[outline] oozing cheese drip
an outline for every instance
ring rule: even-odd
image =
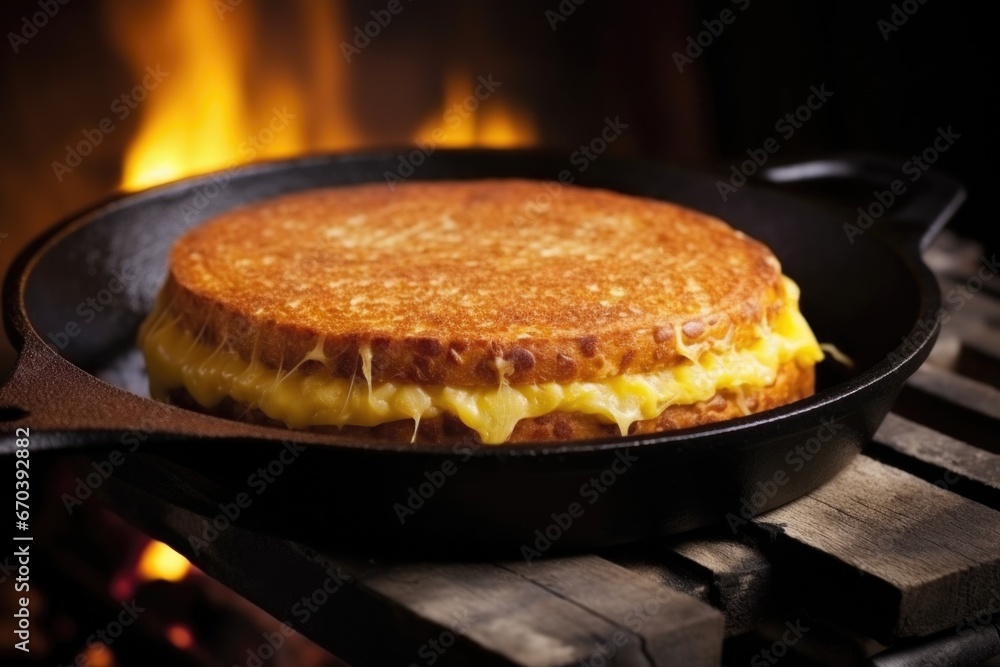
[[[793,359],[806,366],[820,361],[824,355],[797,305],[798,287],[786,277],[786,306],[753,346],[742,350],[706,350],[694,355],[687,347],[691,359],[673,368],[646,374],[625,374],[596,381],[550,382],[534,385],[510,385],[501,377],[496,387],[425,386],[393,382],[371,382],[371,350],[362,350],[362,367],[366,383],[293,368],[281,372],[254,359],[247,361],[224,344],[212,348],[184,329],[163,310],[151,315],[141,334],[141,345],[146,357],[152,396],[162,401],[171,389],[184,388],[203,407],[213,407],[227,397],[258,408],[265,414],[293,428],[326,425],[373,426],[402,419],[412,419],[417,427],[421,418],[431,418],[443,412],[454,414],[488,444],[504,443],[519,420],[557,412],[593,414],[618,425],[624,436],[635,421],[655,418],[670,405],[691,404],[711,398],[718,391],[726,388],[771,386],[781,365]],[[321,341],[307,359],[323,360]]]

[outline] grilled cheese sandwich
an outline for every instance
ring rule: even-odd
[[[226,215],[188,234],[175,246],[168,283],[139,335],[154,397],[212,411],[225,403],[235,415],[253,415],[294,428],[347,428],[399,436],[403,429],[379,430],[383,425],[409,423],[410,440],[470,438],[486,443],[640,431],[702,423],[770,407],[812,393],[813,367],[824,356],[798,307],[798,289],[764,247],[714,219],[669,204],[571,187],[525,239],[497,225],[537,184],[520,181],[408,184],[392,195],[372,185],[295,194]],[[512,287],[535,275],[540,287],[567,292],[566,310],[601,314],[597,319],[574,319],[553,309],[551,299],[521,295],[536,306],[523,313],[519,299],[500,298],[505,272]],[[657,265],[687,274],[670,278],[690,297],[647,298]],[[711,279],[721,274],[740,279],[724,292]],[[423,290],[431,291],[428,304],[398,298]],[[495,254],[483,253],[482,235],[497,246]],[[583,275],[564,260],[594,267]],[[629,227],[647,242],[640,253]],[[621,228],[620,247],[609,246],[617,227]],[[472,322],[459,320],[464,310],[479,318]],[[702,249],[713,245],[724,251],[713,256]],[[640,266],[623,271],[620,265],[638,261]],[[448,420],[465,428],[441,428]]]

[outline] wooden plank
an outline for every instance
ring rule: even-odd
[[[739,636],[731,638],[726,645],[725,657],[727,665],[746,667],[770,667],[775,664],[784,667],[806,666],[819,667],[868,666],[868,657],[881,648],[879,644],[858,634],[845,631],[844,628],[824,619],[812,616],[803,610],[789,609],[776,619]]]
[[[972,379],[989,385],[996,388],[1000,388],[1000,330],[987,330],[981,328],[972,330],[961,335],[961,345],[957,358],[954,370]]]
[[[942,331],[953,333],[963,338],[980,333],[988,336],[992,335],[995,344],[986,343],[987,347],[995,349],[1000,337],[1000,300],[986,297],[970,299],[962,310],[949,312],[950,317],[943,324]]]
[[[759,625],[775,615],[778,593],[775,589],[771,564],[760,550],[726,532],[713,528],[663,540],[654,544],[644,543],[603,551],[600,555],[639,575],[648,577],[709,603],[725,615],[727,637],[738,635]]]
[[[926,364],[909,379],[893,409],[897,414],[968,443],[1000,454],[1000,389]]]
[[[692,568],[695,573],[707,579],[711,587],[710,601],[725,613],[727,635],[736,635],[760,625],[774,612],[775,594],[772,565],[758,549],[737,539],[718,536],[710,537],[680,538],[673,541],[672,550],[675,556]]]
[[[943,324],[941,334],[927,362],[1000,388],[1000,300],[991,297],[981,291],[975,297],[962,302],[962,308],[958,310],[949,309],[947,318]],[[943,291],[947,292],[952,286],[943,286]]]
[[[689,595],[704,602],[710,602],[712,595],[711,583],[708,578],[691,573],[688,569],[676,566],[672,559],[672,553],[666,548],[645,543],[631,545],[627,545],[601,551],[599,555],[633,573]],[[710,603],[726,613],[726,609],[712,602]]]
[[[881,639],[924,635],[959,624],[965,617],[985,608],[1000,588],[1000,513],[862,455],[833,480],[793,503],[761,515],[753,521],[759,531],[760,545],[771,559],[783,585],[799,592],[812,609],[838,617],[843,623]]]
[[[879,460],[908,471],[939,487],[944,488],[991,507],[1000,510],[1000,455],[977,448],[894,414],[889,414],[874,437],[872,443],[866,451]]]
[[[552,667],[577,664],[598,651],[598,641],[606,637],[608,642],[620,627],[583,607],[494,564],[486,563],[451,564],[427,564],[393,566],[366,578],[365,585],[399,609],[419,616],[433,626],[446,629],[453,624],[462,623],[464,636],[487,654],[499,655],[507,664],[537,667]],[[618,658],[625,664],[648,665],[655,664],[643,655],[641,639],[630,633],[624,637]],[[612,642],[610,651],[616,648]]]
[[[341,658],[355,665],[412,664],[559,667],[602,663],[602,653],[615,653],[615,664],[650,666],[672,664],[679,655],[687,665],[716,665],[720,662],[724,622],[721,614],[707,604],[594,556],[537,561],[533,564],[453,563],[390,564],[337,555],[235,525],[218,532],[218,537],[195,553],[187,537],[201,534],[206,520],[198,514],[169,505],[111,478],[106,485],[116,507],[143,530],[174,547],[207,573]]]
[[[1000,390],[985,384],[954,373],[924,365],[908,380],[909,384],[925,392],[943,399],[955,405],[980,414],[993,420],[997,420],[1000,426]]]
[[[868,664],[872,667],[902,667],[925,666],[975,667],[982,665],[996,665],[995,661],[989,660],[1000,654],[1000,632],[996,626],[988,623],[963,626],[961,631],[950,630],[925,640],[888,649],[874,656]]]
[[[470,619],[464,637],[485,652],[502,657],[510,664],[538,667],[559,667],[614,659],[625,665],[665,665],[678,658],[691,665],[718,665],[721,658],[723,616],[704,603],[633,574],[609,562],[593,556],[500,564],[478,563],[399,565],[365,577],[365,585],[400,607],[442,628],[458,617]]]
[[[933,270],[937,274],[942,290],[942,294],[947,295],[954,289],[963,290],[957,294],[972,294],[977,298],[992,299],[1000,296],[1000,286],[993,280],[978,281],[981,286],[977,292],[972,292],[969,283],[982,267],[983,250],[974,244],[941,262],[934,258]]]
[[[597,556],[585,555],[573,557],[538,561],[530,564],[521,561],[501,564],[504,568],[614,624],[616,637],[606,636],[599,642],[605,649],[613,643],[626,642],[633,633],[638,641],[638,646],[650,665],[684,664],[697,665],[718,665],[721,660],[724,620],[722,614],[706,604]],[[598,663],[601,653],[593,651],[582,661],[586,664]]]
[[[945,290],[960,281],[963,285],[966,279],[975,273],[980,264],[980,258],[983,254],[983,248],[978,242],[957,236],[946,228],[924,254],[924,259],[937,275]],[[954,279],[947,276],[957,276]]]

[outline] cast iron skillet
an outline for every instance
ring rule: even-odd
[[[12,267],[5,284],[7,328],[20,353],[15,372],[0,392],[4,453],[12,452],[17,427],[29,427],[32,452],[85,450],[94,458],[90,484],[101,485],[101,468],[139,489],[215,519],[217,529],[234,520],[288,536],[347,547],[362,545],[422,547],[447,553],[489,548],[550,550],[615,544],[682,531],[726,519],[735,528],[745,517],[788,502],[829,479],[859,451],[883,419],[905,380],[925,360],[937,331],[938,287],[919,255],[965,197],[959,184],[940,174],[925,174],[906,201],[896,204],[851,244],[842,225],[854,221],[832,208],[748,184],[723,202],[715,178],[652,164],[599,159],[581,173],[562,155],[474,150],[436,152],[416,169],[415,180],[523,177],[553,181],[567,169],[576,183],[674,201],[718,216],[770,246],[802,289],[802,307],[820,340],[834,343],[855,361],[854,371],[839,375],[824,362],[817,395],[778,409],[716,425],[663,434],[551,446],[507,445],[419,451],[407,443],[358,444],[340,438],[237,423],[157,403],[147,397],[143,364],[134,344],[137,329],[165,275],[165,256],[174,238],[190,227],[227,209],[284,193],[328,185],[381,181],[401,163],[397,153],[323,156],[256,165],[230,172],[189,179],[120,198],[66,222],[27,249]],[[896,163],[866,158],[817,161],[765,171],[771,183],[834,178],[872,182],[882,191],[901,174]],[[211,540],[209,522],[199,539]]]

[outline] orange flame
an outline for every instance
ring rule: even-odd
[[[160,579],[172,582],[180,581],[188,574],[192,567],[189,561],[183,556],[164,543],[152,539],[139,558],[137,569],[137,575],[142,579],[148,581]]]
[[[502,148],[532,145],[536,140],[536,130],[531,116],[522,109],[506,101],[482,82],[487,77],[473,78],[464,70],[454,69],[447,74],[444,83],[444,101],[442,107],[427,117],[413,137],[415,141],[430,142],[447,147],[460,147],[481,146]]]
[[[190,629],[186,626],[182,624],[175,624],[167,627],[167,638],[173,645],[181,649],[188,649],[192,647],[194,643],[193,635]]]
[[[300,81],[270,64],[277,61],[260,53],[254,34],[268,27],[259,25],[250,2],[231,6],[221,15],[218,4],[201,0],[177,0],[153,5],[140,22],[155,25],[156,30],[138,30],[134,15],[143,10],[118,2],[110,13],[115,40],[138,78],[145,76],[146,68],[159,66],[168,74],[137,108],[141,120],[124,159],[122,182],[124,189],[135,189],[260,159],[298,154],[307,148],[342,148],[357,144],[349,117],[337,100],[343,97],[344,76],[336,64],[336,17],[327,3],[312,3],[305,32],[307,42],[319,56],[315,71],[299,73],[312,81]],[[314,127],[307,127],[305,90],[312,92],[325,111],[312,117]]]
[[[326,150],[342,150],[367,145],[397,143],[404,137],[379,132],[378,127],[362,132],[348,105],[351,66],[344,60],[337,45],[350,37],[351,29],[342,20],[338,3],[301,1],[283,5],[284,15],[294,22],[288,30],[293,39],[278,39],[265,14],[268,7],[245,3],[180,0],[134,3],[123,0],[104,0],[111,5],[107,13],[113,40],[136,78],[141,81],[152,67],[168,73],[132,109],[134,134],[123,162],[122,185],[126,190],[139,189],[194,174],[232,167],[255,160]],[[484,95],[478,80],[456,69],[446,75],[441,110],[429,115],[412,139],[423,139],[438,129],[436,144],[446,146],[522,146],[534,143],[537,135],[530,115],[509,100],[504,89]],[[305,52],[288,51],[289,43]]]
[[[210,4],[193,0],[180,0],[160,7],[154,20],[160,26],[158,30],[137,30],[131,20],[123,20],[115,31],[127,59],[134,68],[141,70],[150,65],[161,66],[168,73],[162,89],[152,91],[141,111],[141,123],[124,163],[122,181],[126,189],[140,188],[220,167],[235,157],[246,119],[240,89],[243,73],[239,55],[245,47],[232,31],[226,30]],[[229,20],[236,23],[241,17],[233,15]],[[124,11],[111,15],[124,18]]]
[[[102,642],[97,641],[89,643],[78,658],[84,658],[80,664],[89,665],[89,667],[113,667],[117,664],[113,654],[110,648]]]

